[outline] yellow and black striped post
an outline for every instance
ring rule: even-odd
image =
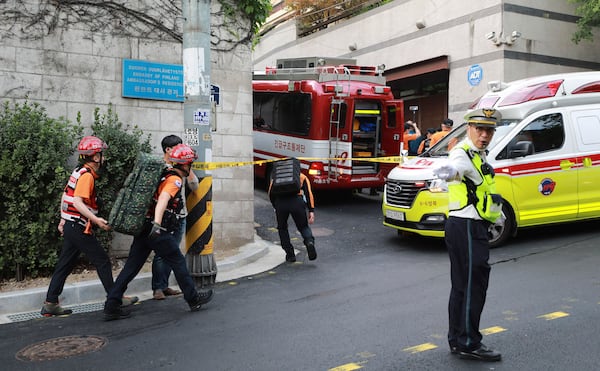
[[[204,287],[214,284],[216,280],[217,268],[213,253],[213,244],[212,221],[213,217],[212,192],[212,176],[208,176],[199,179],[199,186],[197,190],[189,194],[186,198],[186,202],[188,213],[186,220],[185,251],[186,262],[189,271],[195,282],[197,287]]]

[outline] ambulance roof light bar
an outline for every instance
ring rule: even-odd
[[[546,82],[545,82],[529,86],[518,90],[502,99],[498,105],[500,107],[519,104],[530,101],[541,99],[555,97],[564,80],[562,79]]]

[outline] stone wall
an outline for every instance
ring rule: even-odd
[[[105,30],[92,30],[82,24],[70,24],[47,33],[40,31],[36,35],[24,24],[19,27],[2,22],[0,17],[0,101],[21,102],[25,100],[38,103],[45,108],[51,117],[65,117],[73,122],[80,113],[83,123],[89,126],[93,121],[93,110],[98,107],[104,113],[110,103],[124,124],[136,125],[151,136],[155,153],[161,153],[160,141],[166,134],[177,134],[183,137],[183,103],[163,101],[125,98],[121,96],[122,85],[122,59],[134,59],[161,63],[182,64],[182,45],[179,41],[163,37],[136,37],[119,35],[108,24]],[[216,130],[213,134],[213,161],[248,161],[252,160],[251,87],[251,51],[248,45],[239,44],[227,51],[212,51],[211,82],[221,87],[221,103],[216,108]],[[239,246],[254,241],[253,184],[253,167],[212,170],[214,211],[213,232],[215,250]],[[0,3],[0,10],[4,15],[11,7],[20,6],[17,0]],[[128,239],[120,237],[115,242],[128,248]],[[219,2],[212,2],[212,14],[217,14]],[[223,21],[216,16],[211,21],[213,27]],[[32,9],[38,6],[42,1],[27,2]],[[6,32],[10,25],[11,32]]]

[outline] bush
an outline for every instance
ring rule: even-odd
[[[54,269],[62,244],[57,228],[60,217],[60,198],[74,164],[68,164],[75,151],[77,144],[83,135],[83,127],[80,113],[74,126],[63,118],[57,119],[49,118],[44,109],[37,104],[22,103],[12,106],[6,101],[0,114],[0,190],[0,240],[0,279],[15,277],[22,279],[25,272],[30,277],[49,276]],[[143,138],[143,132],[137,127],[123,126],[110,104],[106,113],[102,115],[97,107],[94,113],[94,120],[91,126],[92,134],[104,140],[109,146],[106,152],[108,167],[96,184],[99,197],[104,198],[100,215],[106,219],[119,191],[132,168],[139,152],[151,153],[150,136]],[[97,229],[98,236],[105,249],[110,249],[111,233]]]
[[[67,161],[74,151],[74,144],[81,137],[82,127],[70,125],[65,119],[54,119],[47,116],[45,109],[36,104],[26,103],[11,105],[6,101],[0,110],[0,190],[0,256],[0,279],[16,275],[21,276],[22,271],[26,271],[33,277],[50,272],[56,261],[61,242],[56,228],[60,217],[60,198],[70,171],[66,166]]]

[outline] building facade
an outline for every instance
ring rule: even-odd
[[[263,70],[267,67],[275,66],[278,59],[308,57],[330,57],[355,58],[359,65],[385,65],[385,75],[395,97],[405,101],[405,118],[417,120],[423,130],[431,127],[438,128],[445,116],[460,122],[471,103],[487,91],[487,83],[494,80],[509,81],[532,76],[554,73],[595,70],[600,70],[600,37],[596,37],[594,42],[584,41],[574,45],[571,38],[576,29],[575,5],[565,0],[484,0],[476,2],[466,2],[458,0],[395,0],[350,18],[344,18],[320,27],[318,31],[299,37],[298,18],[289,19],[274,26],[265,33],[253,53],[254,70]],[[279,10],[278,17],[285,20]]]

